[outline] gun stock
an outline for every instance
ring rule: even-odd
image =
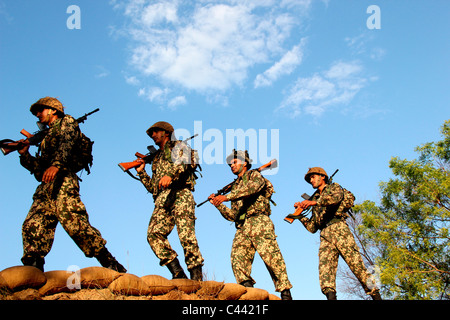
[[[276,159],[271,160],[271,161],[256,169],[257,171],[261,172],[265,170],[273,169],[278,167],[278,163],[277,159]]]
[[[118,164],[121,169],[125,172],[133,168],[135,168],[139,167],[142,163],[142,162],[141,162],[137,160],[130,162],[126,162],[120,163]]]
[[[294,217],[298,217],[301,216],[304,210],[302,208],[298,208],[294,213],[289,215],[284,218],[284,220],[291,224],[293,223],[296,218]]]
[[[125,162],[121,163],[118,164],[121,169],[125,172],[131,169],[139,167],[142,163],[141,159],[145,161],[146,155],[144,155],[136,151],[135,156],[140,159],[129,162]]]

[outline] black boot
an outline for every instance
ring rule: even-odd
[[[190,275],[191,280],[202,281],[203,281],[202,265],[194,267],[190,271],[189,269]]]
[[[329,291],[325,294],[327,298],[327,300],[337,300],[336,292],[334,291]]]
[[[24,266],[30,266],[35,267],[39,269],[43,272],[44,272],[44,268],[45,260],[43,257],[36,255],[30,255],[32,256],[27,256],[22,258],[21,260]]]
[[[126,273],[127,271],[112,255],[105,246],[95,257],[103,267],[111,269],[121,273]]]
[[[187,279],[187,277],[179,262],[177,258],[176,258],[171,262],[167,265],[167,266],[172,275],[172,279]]]
[[[290,289],[286,289],[281,292],[281,299],[284,300],[293,300],[291,294]]]
[[[251,280],[247,280],[242,282],[239,284],[245,287],[249,287],[253,288],[254,286],[253,287],[253,282]]]

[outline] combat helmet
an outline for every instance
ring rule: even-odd
[[[310,176],[313,174],[319,174],[325,177],[325,182],[328,183],[329,178],[326,172],[323,168],[319,167],[311,167],[313,168],[309,168],[309,169],[305,176],[305,181],[309,183],[311,183],[310,180]]]
[[[157,130],[155,129],[163,130],[171,134],[174,132],[174,128],[173,127],[170,123],[163,121],[159,121],[155,123],[145,132],[151,137],[153,131]]]
[[[231,166],[231,163],[233,159],[239,159],[243,161],[247,162],[248,166],[247,166],[249,170],[251,167],[251,165],[252,159],[250,159],[249,154],[247,150],[243,151],[239,150],[238,151],[234,149],[233,150],[231,154],[227,156],[226,161],[229,166]]]
[[[45,108],[49,108],[53,109],[57,111],[61,114],[64,115],[64,107],[61,102],[57,99],[52,97],[47,96],[38,100],[38,101],[31,105],[30,110],[31,113],[36,116],[37,113],[39,109]]]

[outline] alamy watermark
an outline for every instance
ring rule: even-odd
[[[75,5],[71,5],[67,7],[66,13],[71,15],[67,18],[66,23],[67,28],[71,30],[76,29],[81,29],[81,10],[79,6]]]
[[[371,5],[367,8],[366,13],[371,14],[368,18],[366,22],[366,24],[367,28],[371,30],[376,29],[381,29],[381,10],[379,6],[375,5]]]
[[[66,269],[67,273],[71,273],[71,275],[67,278],[66,285],[68,289],[73,290],[73,289],[80,290],[81,288],[81,274],[80,267],[76,265],[71,265]]]
[[[179,140],[183,140],[198,135],[189,142],[193,150],[197,150],[200,164],[225,164],[227,156],[231,153],[233,149],[240,150],[247,150],[251,159],[253,164],[259,163],[263,164],[267,163],[273,159],[279,160],[280,148],[280,134],[279,129],[259,129],[249,128],[245,130],[241,128],[229,129],[225,129],[225,132],[215,128],[211,128],[204,130],[202,121],[194,121],[193,130],[182,128],[175,129],[174,136]],[[275,175],[278,171],[277,167],[264,173],[268,175]]]

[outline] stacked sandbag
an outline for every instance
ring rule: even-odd
[[[147,275],[140,278],[149,286],[151,293],[151,295],[163,295],[168,293],[176,288],[175,284],[174,284],[169,280],[161,276],[157,275]]]
[[[103,288],[107,288],[111,283],[122,275],[122,274],[116,271],[107,268],[101,267],[87,267],[80,270],[81,276],[81,287],[87,289],[97,288],[99,289]]]
[[[136,299],[157,300],[257,300],[280,299],[262,289],[248,288],[238,284],[213,281],[196,281],[188,279],[176,279],[170,280],[158,275],[148,275],[141,277],[127,273],[123,274],[103,267],[88,267],[73,272],[62,270],[43,272],[36,268],[28,266],[16,266],[0,271],[0,299],[17,300],[126,300]]]
[[[43,272],[37,268],[29,266],[16,266],[5,269],[0,272],[0,276],[2,279],[3,286],[7,288],[13,292],[19,291],[23,289],[34,288],[39,288],[45,284],[47,280]]]

